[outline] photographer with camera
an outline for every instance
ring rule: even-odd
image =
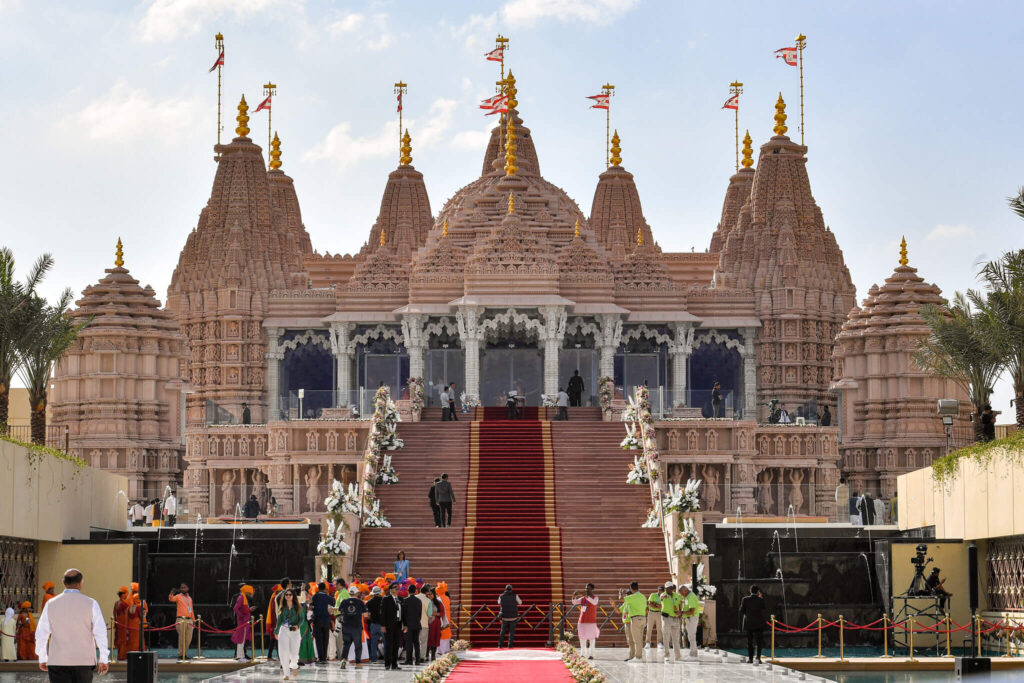
[[[934,567],[931,571],[925,582],[930,594],[940,597],[939,604],[940,609],[944,614],[946,611],[946,605],[949,599],[953,594],[947,591],[943,586],[945,578],[940,579],[940,568]]]

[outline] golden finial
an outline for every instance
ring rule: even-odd
[[[752,154],[752,140],[749,134],[749,130],[747,130],[743,140],[742,159],[741,164],[744,168],[748,168],[753,165]]]
[[[781,136],[785,135],[788,129],[786,125],[787,116],[785,112],[786,106],[780,91],[776,106],[775,104],[776,112],[774,119],[776,124],[773,130],[776,135]]]
[[[280,147],[281,143],[276,130],[271,145],[270,157],[271,157],[270,167],[275,170],[279,169],[283,165],[280,160],[281,154]]]
[[[387,243],[386,231],[383,227],[381,230],[380,243],[381,246],[385,246]]]
[[[443,225],[443,232],[442,237],[447,237],[448,235],[448,221],[449,220],[445,219]]]
[[[616,129],[611,139],[611,150],[610,164],[613,166],[619,166],[622,160],[620,155],[621,151],[620,145],[620,139]]]
[[[402,139],[402,144],[400,148],[401,155],[400,160],[400,165],[408,165],[412,162],[411,151],[411,138],[407,129],[406,129]]]
[[[518,169],[516,163],[516,136],[514,126],[514,121],[512,116],[508,116],[508,121],[506,133],[506,146],[505,165],[504,169],[507,176],[515,175]]]
[[[517,90],[515,86],[516,82],[515,78],[510,70],[507,77],[504,81],[505,87],[505,93],[508,97],[507,106],[509,110],[516,108],[518,103],[516,99]]]
[[[239,137],[247,137],[250,130],[247,125],[249,120],[248,111],[248,107],[244,95],[243,95],[237,108],[239,113],[236,119],[238,123],[238,127],[236,127],[236,132]]]
[[[508,202],[508,213],[510,214],[514,213],[514,196],[512,192],[510,192]]]
[[[901,239],[900,250],[900,257],[899,262],[900,266],[908,266],[908,259],[907,244],[905,236]]]
[[[643,246],[643,238],[642,227],[640,227],[639,229],[638,227],[637,238],[637,245],[639,246]]]
[[[575,234],[574,232],[575,237],[579,237],[580,235],[580,223],[579,218],[576,218],[575,225]]]
[[[123,256],[123,247],[122,242],[119,237],[118,239],[116,247],[115,267],[119,268],[123,267],[124,263]]]

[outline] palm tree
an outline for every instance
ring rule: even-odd
[[[69,309],[72,299],[71,288],[64,290],[56,305],[49,305],[43,297],[33,296],[28,306],[28,325],[18,349],[21,361],[20,374],[28,389],[31,412],[31,438],[33,443],[46,444],[46,412],[48,384],[55,364],[75,341],[79,332],[89,321],[77,322],[71,317]]]
[[[1024,187],[1021,187],[1018,192],[1018,195],[1009,197],[1007,201],[1012,211],[1014,211],[1019,217],[1024,218]]]
[[[9,430],[8,420],[9,414],[9,395],[12,379],[20,363],[18,351],[20,340],[26,329],[27,306],[38,285],[53,265],[52,255],[46,254],[39,256],[23,284],[15,280],[15,260],[12,250],[6,247],[0,247],[0,434],[7,434]]]
[[[922,369],[952,380],[967,393],[974,407],[975,416],[979,416],[989,401],[994,383],[1003,368],[1001,354],[995,352],[983,341],[987,330],[983,314],[973,309],[971,303],[964,294],[957,292],[951,305],[944,307],[929,305],[922,307],[920,314],[931,330],[930,334],[920,341],[914,362]],[[980,418],[973,421],[975,440],[980,442],[983,436]]]
[[[1002,366],[1008,373],[1014,388],[1016,420],[1018,429],[1024,430],[1024,249],[1005,253],[999,260],[988,262],[981,269],[979,275],[987,290],[984,294],[974,290],[968,291],[967,296],[978,312],[984,331],[982,341],[990,351],[1000,357]]]

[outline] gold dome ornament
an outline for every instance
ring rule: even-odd
[[[510,192],[508,202],[508,213],[513,215],[515,206],[514,197],[513,193]]]
[[[580,223],[579,218],[576,218],[575,225],[575,229],[574,236],[576,237],[580,237]]]
[[[387,241],[386,232],[384,228],[382,228],[380,238],[380,245],[384,247],[387,243]]]
[[[907,243],[904,235],[901,240],[900,249],[900,257],[899,262],[900,266],[908,266],[908,259]]]
[[[784,136],[788,130],[786,123],[787,118],[786,111],[786,106],[780,91],[776,106],[775,104],[776,113],[774,117],[776,124],[772,131],[778,136]]]
[[[239,137],[247,137],[250,130],[247,125],[249,121],[248,108],[245,98],[243,94],[237,108],[239,113],[236,119],[238,125],[235,130]]]
[[[518,169],[516,162],[516,137],[513,118],[509,114],[506,135],[506,146],[505,165],[504,169],[508,177],[516,174]]]
[[[752,159],[752,140],[749,134],[749,130],[747,130],[743,141],[742,157],[741,166],[746,169],[751,167],[754,163]]]
[[[619,166],[622,160],[621,157],[620,139],[616,129],[611,139],[611,149],[610,164],[613,166]]]
[[[280,147],[281,143],[276,130],[271,145],[271,149],[270,156],[272,160],[269,165],[272,169],[277,170],[282,166],[282,162],[280,160],[281,154]]]
[[[122,242],[119,237],[116,245],[115,256],[115,267],[120,268],[124,266],[123,253],[123,247]]]
[[[400,148],[401,155],[400,158],[400,164],[404,166],[410,164],[412,160],[411,153],[411,138],[407,129],[406,129],[402,138],[402,144]]]
[[[449,220],[445,219],[443,225],[443,230],[442,237],[447,237],[448,235],[448,221]]]

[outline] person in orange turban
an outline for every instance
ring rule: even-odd
[[[250,607],[250,602],[255,591],[251,585],[245,584],[239,588],[239,593],[234,605],[234,611],[236,618],[236,628],[230,640],[236,645],[236,660],[243,662],[249,661],[246,651],[246,643],[252,639],[251,620],[252,611]]]
[[[52,581],[48,581],[43,584],[44,593],[42,603],[42,607],[44,608],[49,600],[56,597],[55,590],[55,585]]]
[[[114,634],[114,646],[117,650],[117,659],[124,662],[127,658],[128,648],[128,616],[130,593],[128,587],[122,586],[118,591],[118,599],[115,603],[113,611],[114,623],[115,627]]]
[[[435,588],[436,595],[442,604],[444,609],[444,614],[441,621],[442,626],[440,636],[440,643],[437,650],[437,654],[442,655],[448,652],[450,648],[450,642],[452,637],[451,618],[451,602],[448,592],[448,587],[446,581],[440,581]]]
[[[30,601],[25,601],[20,604],[20,612],[17,619],[17,627],[16,631],[17,645],[17,656],[18,660],[36,660],[37,656],[35,652],[35,630],[36,626],[32,612],[32,606]]]
[[[266,633],[269,638],[269,643],[266,656],[268,661],[274,659],[273,655],[277,645],[276,631],[277,617],[277,611],[275,607],[277,597],[282,590],[281,584],[274,584],[269,602],[265,622],[265,627]]]
[[[144,614],[144,607],[137,589],[140,584],[132,582],[127,601],[129,607],[125,613],[127,617],[126,652],[131,652],[140,651],[142,625]]]

